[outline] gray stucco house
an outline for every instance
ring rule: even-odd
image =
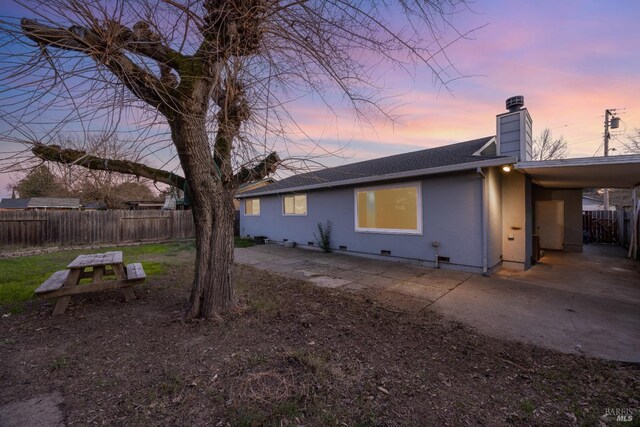
[[[241,200],[240,234],[244,236],[264,236],[275,242],[291,241],[302,247],[314,247],[318,223],[332,222],[331,244],[332,250],[368,256],[382,256],[414,261],[428,265],[489,274],[501,267],[527,269],[536,260],[537,247],[570,251],[582,251],[582,188],[601,187],[635,188],[640,182],[640,155],[538,162],[531,161],[532,121],[522,96],[507,99],[508,111],[496,117],[496,135],[450,145],[360,162],[293,176],[237,196]]]

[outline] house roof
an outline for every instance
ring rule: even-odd
[[[55,208],[72,209],[76,209],[81,207],[80,200],[77,198],[62,198],[40,197],[34,197],[29,200],[28,208]]]
[[[450,145],[369,160],[292,176],[263,187],[238,194],[237,198],[244,198],[250,196],[282,193],[365,183],[386,180],[414,177],[431,174],[473,169],[486,166],[495,166],[516,161],[515,157],[479,155],[483,148],[495,139],[494,135],[482,138]]]
[[[0,209],[27,209],[30,199],[26,198],[18,198],[14,199],[8,198],[2,198],[0,201]]]

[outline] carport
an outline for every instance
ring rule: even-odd
[[[622,156],[564,159],[541,161],[526,161],[517,163],[514,168],[529,177],[532,183],[531,199],[533,211],[533,235],[538,236],[540,248],[570,252],[582,252],[582,190],[588,188],[616,188],[631,189],[633,196],[633,211],[631,240],[628,256],[638,260],[639,218],[640,155],[625,155]]]

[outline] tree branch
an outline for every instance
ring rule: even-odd
[[[117,26],[119,32],[117,38],[123,42],[125,49],[130,51],[147,57],[172,68],[178,72],[184,62],[190,60],[190,58],[171,48],[162,42],[161,36],[153,31],[147,22],[141,21],[134,25],[132,29],[113,21],[113,25]]]
[[[276,170],[281,161],[281,160],[276,152],[272,152],[252,168],[247,168],[243,167],[234,177],[234,181],[237,187],[238,186],[244,183],[253,181],[265,178]]]
[[[97,63],[105,65],[109,70],[117,76],[122,83],[138,97],[152,106],[157,108],[161,106],[171,106],[174,94],[171,86],[163,84],[161,80],[132,61],[119,49],[115,50],[104,42],[98,33],[92,30],[78,26],[73,26],[67,29],[51,27],[23,17],[21,21],[22,32],[30,39],[44,47],[51,47],[83,53],[95,60]]]
[[[153,168],[143,164],[126,160],[119,160],[102,158],[90,155],[81,150],[65,149],[57,145],[53,145],[35,144],[31,151],[37,157],[43,160],[55,162],[68,165],[75,165],[93,170],[98,170],[114,172],[142,177],[174,187],[183,190],[186,180],[182,177],[171,172]]]

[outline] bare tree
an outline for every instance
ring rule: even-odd
[[[533,160],[540,160],[538,161],[565,158],[567,154],[568,150],[567,142],[562,135],[558,138],[554,140],[552,132],[549,128],[546,128],[541,132],[539,137],[534,139],[533,146],[533,152],[532,154]]]
[[[292,142],[291,133],[298,130],[289,102],[312,93],[333,109],[339,93],[365,122],[370,113],[386,115],[383,98],[375,78],[376,68],[388,63],[408,73],[417,65],[430,69],[438,85],[462,77],[449,62],[445,50],[449,44],[468,35],[455,32],[450,20],[464,4],[464,0],[400,0],[396,1],[290,0],[116,0],[102,3],[88,0],[42,0],[31,3],[31,18],[23,18],[19,24],[9,20],[3,23],[3,83],[13,90],[11,103],[6,96],[1,117],[11,128],[4,139],[32,143],[32,153],[41,159],[94,169],[127,173],[176,186],[188,185],[197,232],[195,274],[187,316],[212,318],[234,307],[236,300],[231,280],[233,253],[233,192],[240,184],[272,174],[282,161],[273,148],[282,141]],[[50,145],[49,140],[73,121],[82,131],[98,122],[111,132],[125,128],[148,148],[149,157],[133,161],[108,159],[92,153]],[[151,155],[169,142],[175,151],[184,176],[152,166]],[[34,132],[33,123],[44,127],[40,117],[43,109],[58,113],[44,132]],[[23,154],[16,152],[7,157],[14,166]],[[443,30],[453,30],[453,40],[443,41]]]
[[[156,198],[151,189],[151,180],[128,173],[120,173],[112,167],[112,163],[121,163],[134,162],[144,155],[137,143],[121,138],[117,135],[103,134],[90,134],[81,139],[68,135],[62,135],[54,145],[34,147],[31,152],[40,153],[47,148],[56,150],[60,153],[64,152],[69,153],[73,152],[84,153],[79,162],[73,162],[53,163],[58,167],[52,168],[64,188],[66,193],[80,198],[82,202],[98,201],[103,202],[108,208],[121,209],[126,207],[125,202],[129,200],[151,200]],[[87,153],[102,159],[102,167],[86,167],[86,163],[91,163],[91,158]],[[41,155],[42,161],[47,159]]]
[[[622,142],[625,148],[625,152],[632,154],[640,154],[640,128],[635,128],[632,135],[627,136],[627,142]]]

